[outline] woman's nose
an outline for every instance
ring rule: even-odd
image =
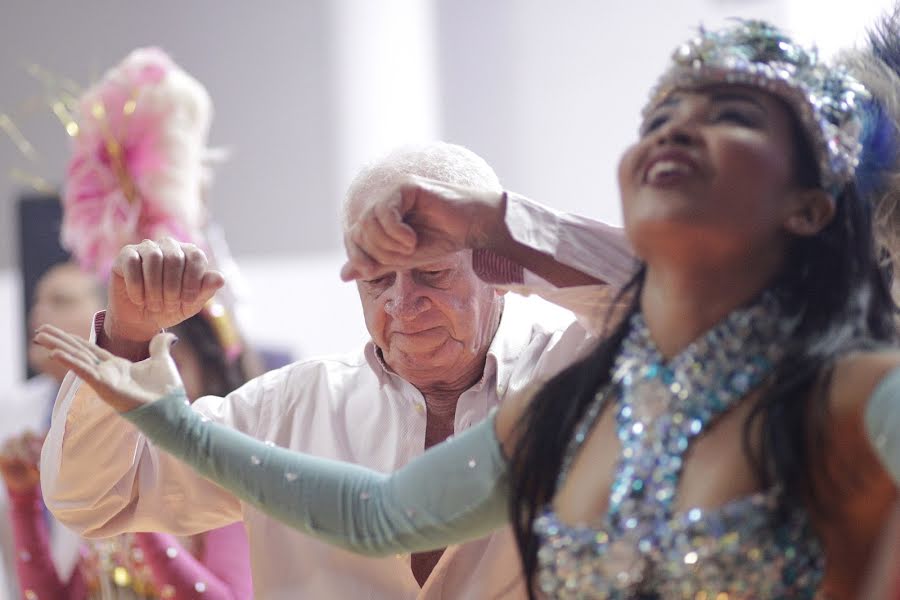
[[[694,119],[688,116],[674,116],[658,129],[656,143],[659,145],[671,144],[676,145],[692,145],[696,140],[696,123]]]

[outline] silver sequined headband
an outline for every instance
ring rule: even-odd
[[[859,138],[860,131],[859,102],[870,97],[865,88],[841,67],[829,65],[819,58],[815,48],[804,48],[775,27],[763,21],[737,20],[735,24],[716,31],[707,31],[701,28],[698,36],[679,46],[673,54],[671,66],[662,76],[652,91],[644,116],[676,89],[694,89],[716,84],[734,84],[758,87],[783,99],[792,107],[809,137],[816,155],[824,189],[835,195],[854,177],[861,149]]]

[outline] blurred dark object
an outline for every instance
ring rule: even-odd
[[[256,346],[254,349],[261,360],[264,371],[270,371],[287,365],[291,363],[295,360],[291,351],[283,348],[261,347]]]
[[[68,260],[70,255],[61,247],[59,240],[62,211],[59,196],[32,192],[21,194],[17,202],[17,209],[19,240],[19,268],[22,278],[23,304],[23,314],[26,319],[25,323],[22,350],[23,356],[27,356],[27,350],[31,334],[27,325],[27,314],[33,303],[35,285],[39,279],[50,267]],[[25,359],[27,378],[33,377],[36,373],[29,368]]]

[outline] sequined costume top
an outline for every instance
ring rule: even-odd
[[[608,512],[596,523],[579,526],[565,525],[549,507],[533,525],[541,540],[537,587],[550,598],[641,598],[677,599],[814,598],[824,570],[824,556],[804,511],[797,510],[775,523],[776,489],[739,499],[713,510],[691,509],[676,513],[674,503],[683,462],[691,443],[714,419],[734,405],[769,374],[789,328],[780,326],[774,299],[768,298],[752,308],[736,312],[666,364],[652,343],[641,315],[636,315],[615,366],[612,383],[601,391],[579,424],[564,459],[561,482],[594,423],[604,409],[616,410],[616,426],[622,449],[610,495]]]

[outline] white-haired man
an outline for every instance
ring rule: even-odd
[[[208,417],[283,447],[392,472],[426,449],[484,418],[500,401],[561,368],[575,357],[585,339],[541,326],[533,315],[518,313],[505,305],[503,294],[485,280],[511,264],[490,253],[465,250],[415,268],[393,271],[357,283],[370,340],[361,350],[343,357],[305,360],[260,377],[225,398],[203,397],[193,406]],[[95,396],[92,389],[73,380],[60,394],[41,464],[46,503],[60,520],[87,536],[106,536],[129,530],[162,530],[185,535],[244,519],[249,533],[256,596],[261,599],[314,598],[514,598],[523,595],[516,549],[509,530],[443,551],[382,559],[362,558],[321,544],[274,522],[153,447]],[[166,240],[125,247],[116,265],[107,312],[95,321],[96,336],[107,349],[132,359],[147,356],[147,341],[161,328],[175,324],[198,307],[222,282],[194,248]],[[460,146],[437,143],[397,151],[365,168],[350,187],[345,205],[345,231],[370,208],[366,201],[378,191],[412,175],[450,184],[499,191],[500,183],[486,162]],[[521,199],[508,199],[507,218],[532,211],[559,231],[591,229],[606,247],[597,250],[611,261],[592,270],[562,256],[537,261],[555,266],[538,274],[559,286],[604,280],[621,284],[633,263],[617,231],[594,222],[571,221]],[[348,241],[348,253],[358,247]]]

